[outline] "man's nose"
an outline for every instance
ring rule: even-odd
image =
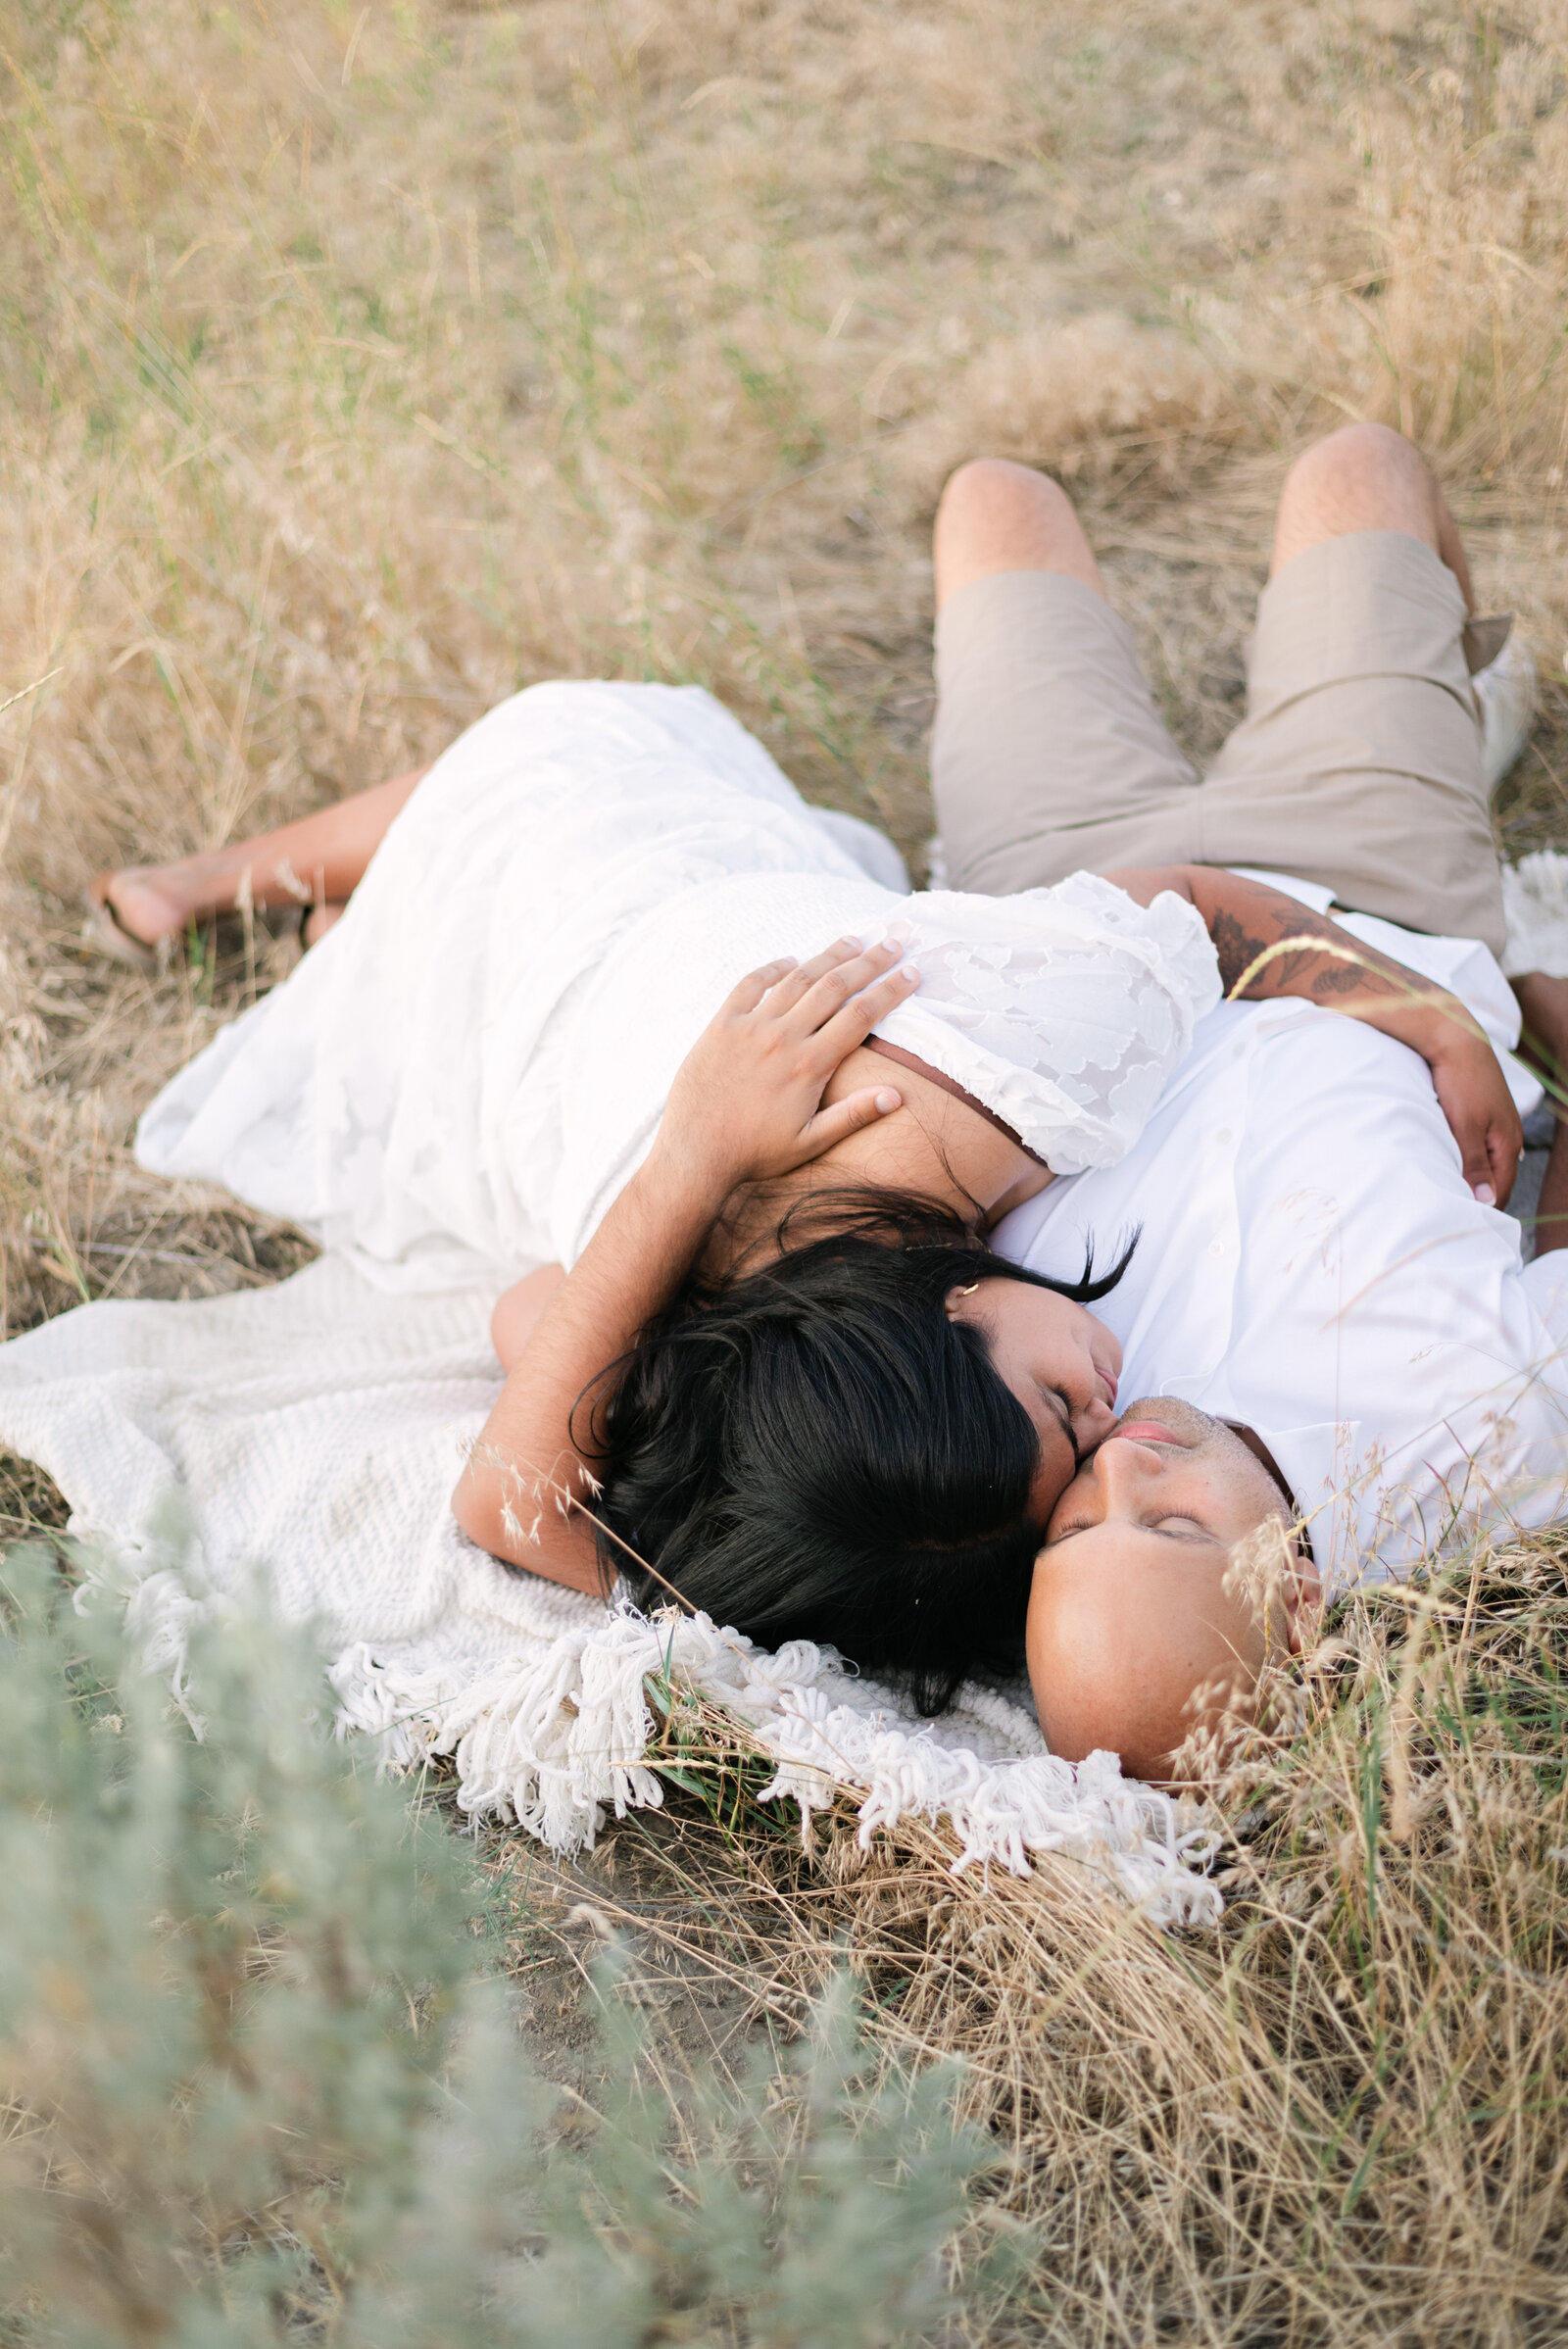
[[[1101,1443],[1091,1465],[1107,1512],[1112,1514],[1162,1475],[1165,1465],[1160,1454],[1152,1447],[1133,1439],[1109,1435]]]

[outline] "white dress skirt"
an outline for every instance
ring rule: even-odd
[[[487,713],[439,759],[391,826],[341,920],[284,983],[223,1031],[150,1104],[138,1131],[138,1159],[153,1172],[217,1181],[262,1210],[295,1220],[385,1288],[441,1288],[490,1266],[504,1279],[553,1257],[570,1265],[652,1144],[677,1065],[743,974],[785,953],[806,958],[844,933],[904,940],[924,983],[876,1032],[968,1093],[1058,1174],[1113,1164],[1129,1148],[1220,990],[1212,946],[1194,907],[1170,894],[1147,908],[1087,873],[1005,898],[908,892],[897,853],[871,828],[807,806],[761,746],[702,689],[565,681],[532,686]]]

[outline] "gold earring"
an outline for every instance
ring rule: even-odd
[[[975,1294],[981,1284],[977,1281],[966,1286],[958,1287],[952,1293],[956,1297],[965,1297]]]

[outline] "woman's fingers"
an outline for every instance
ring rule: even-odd
[[[813,1042],[834,1066],[867,1038],[874,1026],[902,1002],[909,1000],[920,984],[919,968],[906,964],[889,972],[878,982],[865,987],[844,1005],[814,1034]]]
[[[769,1010],[783,1016],[802,1033],[808,1033],[825,1022],[841,1003],[888,968],[903,949],[885,942],[866,950],[859,941],[844,938],[798,966],[776,987]]]
[[[794,957],[785,956],[760,967],[744,976],[732,990],[722,1008],[726,1012],[744,1014],[756,1009],[771,990],[790,972],[798,967]]]
[[[876,1023],[918,985],[918,973],[908,966],[895,968],[904,950],[897,942],[883,941],[867,950],[852,938],[842,938],[802,964],[785,957],[753,971],[734,988],[723,1009],[734,1017],[760,1013],[782,1038],[812,1046],[810,1059],[833,1067],[869,1033]]]
[[[1478,1115],[1472,1102],[1461,1098],[1451,1107],[1446,1103],[1451,1130],[1461,1151],[1463,1177],[1472,1194],[1487,1205],[1497,1203],[1498,1192],[1493,1153],[1490,1148],[1491,1132],[1484,1110]],[[1503,1185],[1503,1197],[1511,1186]]]
[[[811,965],[803,965],[778,992],[783,1022],[793,1034],[803,1039],[818,1035],[846,1005],[858,1000],[863,992],[884,980],[905,951],[897,943],[885,941],[850,955],[841,955],[834,949],[832,965],[811,975]]]

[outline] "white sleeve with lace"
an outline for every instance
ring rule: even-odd
[[[1197,908],[1173,893],[1161,893],[1147,910],[1110,882],[1080,871],[1056,885],[1000,899],[942,892],[911,898],[889,927],[923,974],[919,995],[878,1025],[886,1041],[918,1056],[986,1105],[1057,1174],[1115,1164],[1138,1137],[1160,1091],[1190,1050],[1195,1022],[1221,1000],[1215,953]]]

